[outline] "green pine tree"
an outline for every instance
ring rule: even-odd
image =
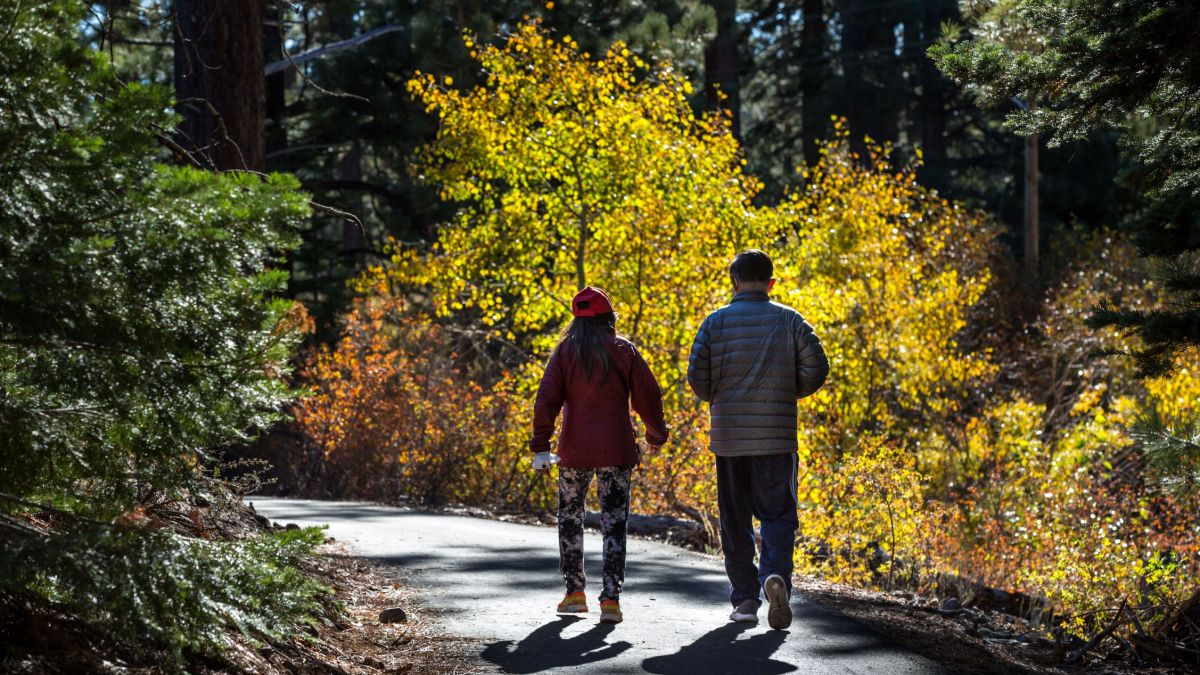
[[[293,394],[284,379],[305,319],[302,308],[276,298],[287,278],[273,263],[296,242],[295,228],[309,215],[308,200],[289,175],[214,174],[164,163],[174,119],[169,90],[120,81],[105,55],[76,38],[86,8],[73,0],[0,3],[0,319],[0,610],[49,604],[107,628],[112,641],[139,655],[160,650],[180,661],[189,652],[219,647],[227,626],[236,625],[251,635],[268,635],[292,624],[317,590],[289,562],[321,539],[309,533],[235,543],[203,540],[112,522],[141,503],[177,498],[196,485],[213,451],[269,424]],[[28,526],[24,514],[51,514],[49,532]]]

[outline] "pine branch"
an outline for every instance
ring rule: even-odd
[[[1164,486],[1177,494],[1186,495],[1195,493],[1200,487],[1200,421],[1185,422],[1181,420],[1165,419],[1158,410],[1152,409],[1141,414],[1129,431],[1139,445],[1152,469]]]

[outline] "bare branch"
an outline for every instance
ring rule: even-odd
[[[351,222],[357,225],[360,229],[365,231],[363,224],[359,218],[355,214],[335,208],[331,206],[321,204],[310,200],[309,205],[313,211],[337,217]]]
[[[396,24],[391,24],[374,29],[356,37],[315,48],[294,56],[289,55],[284,59],[267,64],[264,70],[267,77],[285,70],[290,66],[297,67],[301,64],[327,55],[359,46],[379,36],[390,33],[405,30],[407,26]]]
[[[1079,648],[1070,652],[1066,656],[1066,663],[1076,663],[1090,650],[1096,646],[1115,631],[1118,626],[1122,624],[1127,602],[1123,599],[1116,613],[1108,625],[1099,633],[1095,635]]]

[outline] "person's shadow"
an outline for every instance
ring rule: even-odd
[[[562,637],[563,630],[568,626],[583,619],[573,616],[560,616],[556,620],[539,627],[515,645],[511,640],[498,641],[487,645],[481,654],[483,659],[500,667],[507,673],[521,674],[534,673],[548,669],[582,665],[611,658],[630,648],[630,643],[623,641],[608,644],[604,639],[616,627],[611,624],[598,624],[581,634],[567,638]]]
[[[674,654],[647,658],[642,663],[642,667],[646,672],[661,675],[694,675],[754,673],[758,675],[770,675],[795,671],[796,666],[770,658],[772,654],[781,646],[788,633],[774,630],[754,635],[744,640],[738,640],[738,636],[744,632],[756,628],[755,624],[731,622],[706,634],[691,644],[683,647]]]

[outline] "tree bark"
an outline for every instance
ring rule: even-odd
[[[285,96],[288,73],[280,72],[266,76],[265,83],[265,150],[267,157],[287,148],[286,125],[287,113]],[[283,59],[283,50],[281,26],[281,17],[277,1],[268,0],[265,10],[263,29],[264,62],[275,62]]]
[[[829,74],[827,47],[827,20],[825,14],[825,0],[804,0],[802,5],[803,19],[801,34],[801,75],[802,113],[802,150],[805,164],[810,167],[819,162],[819,143],[826,134],[828,114],[822,95],[823,84],[830,79]]]
[[[183,116],[177,130],[180,144],[203,158],[216,170],[245,170],[262,171],[265,167],[264,138],[265,92],[263,34],[263,4],[261,0],[175,0],[176,24],[174,34],[174,74],[177,110]]]
[[[900,65],[895,53],[896,46],[894,12],[895,5],[878,0],[836,0],[842,23],[842,41],[840,54],[845,78],[845,102],[843,112],[849,121],[853,144],[858,145],[862,136],[867,135],[880,142],[897,140],[898,122],[896,112],[897,101],[892,98],[896,91]]]
[[[939,35],[943,21],[960,19],[957,3],[952,0],[939,0],[923,3],[920,21],[919,43],[914,45],[911,54],[917,65],[921,90],[917,112],[913,123],[916,128],[913,140],[920,143],[924,156],[924,165],[920,174],[923,184],[941,190],[948,188],[947,148],[945,139],[947,120],[947,106],[950,101],[952,89],[949,81],[925,53],[926,49]]]
[[[577,242],[576,259],[576,267],[577,287],[581,290],[587,286],[586,263],[586,245],[588,234],[588,223],[586,218],[581,217],[579,221],[579,237]]]
[[[264,100],[264,150],[263,169],[268,171],[277,169],[269,164],[267,158],[274,156],[276,165],[286,163],[279,158],[287,146],[287,116],[286,97],[287,79],[292,73],[279,72],[265,77]],[[281,0],[265,0],[263,20],[263,59],[266,64],[283,58],[283,42]],[[283,268],[288,272],[286,297],[297,298],[295,279],[295,249],[290,248],[283,254],[284,260]]]
[[[1036,276],[1039,268],[1039,244],[1040,240],[1039,215],[1039,140],[1037,134],[1026,136],[1025,143],[1025,175],[1024,179],[1025,199],[1024,224],[1024,265],[1027,273]]]
[[[737,4],[736,0],[708,0],[708,4],[712,6],[716,13],[717,29],[715,36],[707,45],[705,51],[705,86],[708,108],[712,110],[724,109],[730,111],[732,132],[736,138],[740,138],[740,82],[738,48],[738,27],[736,18]]]
[[[342,244],[343,254],[350,266],[357,266],[363,262],[369,249],[364,228],[359,222],[343,221]],[[342,157],[339,168],[339,179],[350,183],[361,182],[363,178],[362,160],[363,156],[362,148],[358,143],[354,143],[349,151]],[[360,221],[364,221],[365,211],[361,192],[351,192],[345,195],[345,209],[358,217]]]

